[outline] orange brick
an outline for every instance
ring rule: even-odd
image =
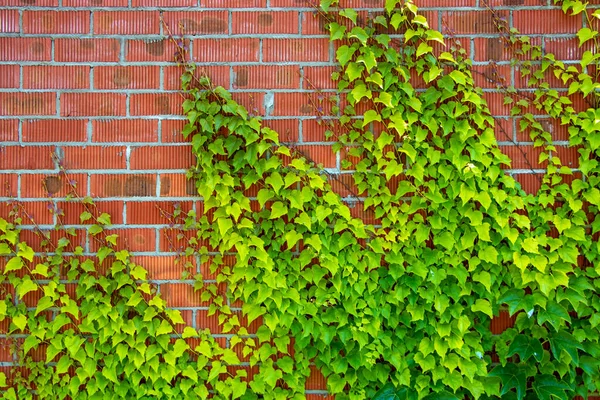
[[[0,59],[7,61],[50,61],[51,57],[51,39],[47,38],[24,38],[4,37],[0,39]]]
[[[20,73],[20,69],[19,65],[0,65],[0,88],[19,88]]]
[[[187,179],[185,173],[181,173],[179,174],[160,174],[160,196],[176,197],[193,196],[198,196],[194,180]]]
[[[445,23],[445,30],[459,35],[470,34],[491,34],[498,33],[498,29],[494,19],[494,15],[486,10],[483,11],[443,11],[442,18]],[[503,10],[497,10],[496,15],[500,18],[504,18],[508,22],[508,12]]]
[[[145,116],[168,115],[182,115],[181,106],[183,99],[181,95],[177,93],[165,93],[161,94],[153,93],[143,94],[132,94],[130,97],[130,111],[131,115],[138,116],[147,115]]]
[[[148,271],[148,279],[155,280],[172,280],[181,279],[183,273],[186,269],[186,263],[191,263],[195,272],[195,262],[194,258],[190,257],[189,258],[172,256],[135,256],[132,261],[142,266]]]
[[[309,116],[330,115],[332,104],[319,93],[296,92],[294,93],[278,92],[274,94],[274,106],[271,115],[276,116]]]
[[[125,34],[138,35],[157,34],[160,32],[159,11],[145,11],[138,10],[134,11],[98,11],[94,13],[94,34]]]
[[[113,93],[65,93],[61,95],[61,108],[60,110],[61,116],[71,117],[88,116],[124,116],[126,113],[126,95]]]
[[[232,34],[267,34],[271,33],[284,34],[295,34],[299,33],[298,28],[298,12],[294,11],[241,11],[239,12],[232,12]]]
[[[177,143],[190,142],[193,135],[191,135],[185,140],[182,133],[183,128],[188,121],[181,119],[170,119],[168,120],[162,120],[161,141],[164,143]]]
[[[296,146],[295,149],[311,161],[317,164],[321,164],[325,168],[336,168],[336,155],[333,151],[331,146],[325,145],[303,145],[301,146]]]
[[[163,13],[163,18],[173,35],[195,35],[218,34],[227,34],[229,29],[228,26],[228,11],[167,11]]]
[[[141,169],[188,169],[194,162],[194,157],[189,146],[172,146],[150,147],[139,147],[131,150],[130,161],[130,167],[132,170]]]
[[[18,131],[19,121],[15,119],[6,120],[2,119],[4,120],[0,120],[0,142],[5,142],[18,141]]]
[[[337,83],[331,79],[332,72],[336,72],[337,68],[332,66],[322,67],[312,67],[308,66],[303,68],[303,87],[306,89],[318,90],[333,89],[337,89]]]
[[[60,38],[62,39],[55,39],[55,60],[59,62],[84,62],[88,61],[99,62],[115,62],[119,60],[120,45],[117,39],[82,38],[74,39]]]
[[[91,145],[86,147],[74,146],[63,147],[64,155],[64,166],[68,169],[124,169],[126,166],[126,154],[124,146],[95,146]]]
[[[128,0],[63,0],[63,6],[68,7],[128,7]]]
[[[96,211],[94,215],[99,215],[103,213],[108,213],[111,217],[112,224],[123,224],[123,219],[124,201],[103,201],[98,199],[94,199],[94,203]],[[77,202],[70,201],[66,202],[58,202],[59,207],[63,209],[65,214],[63,218],[64,223],[73,225],[77,224],[81,224],[80,215],[86,210],[83,204]],[[79,193],[86,193],[81,189],[86,187],[82,186],[82,182],[78,180],[78,187],[77,189]],[[93,224],[92,219],[84,223],[87,224]]]
[[[202,7],[213,8],[266,8],[266,0],[202,0]]]
[[[187,307],[208,306],[209,302],[201,302],[201,291],[194,291],[193,286],[188,283],[167,283],[160,285],[160,292],[163,299],[166,300],[169,307]],[[225,294],[225,286],[221,285],[219,293],[223,295]]]
[[[127,224],[146,225],[161,225],[170,224],[174,221],[172,216],[177,206],[181,210],[182,215],[192,209],[192,201],[181,202],[165,201],[156,202],[158,201],[142,202],[137,201],[133,202],[127,202]]]
[[[22,137],[24,142],[82,142],[87,140],[87,120],[48,119],[40,120],[26,120],[22,122]]]
[[[259,60],[259,39],[253,38],[229,38],[225,39],[194,39],[194,59],[198,62],[251,62]]]
[[[208,76],[213,86],[221,86],[227,89],[230,88],[230,66],[210,66],[198,65],[196,72],[196,76]],[[181,90],[181,76],[182,70],[180,66],[175,66],[173,67],[163,67],[164,83],[164,90]]]
[[[16,93],[13,92],[9,93],[0,93],[0,115],[52,115],[56,113],[56,95],[53,93],[22,93],[24,92]]]
[[[90,72],[91,68],[88,66],[23,66],[23,88],[53,89],[85,89],[90,87]]]
[[[274,119],[272,120],[263,120],[263,125],[268,127],[274,130],[279,134],[279,138],[280,142],[293,143],[297,142],[299,138],[299,123],[298,119]]]
[[[329,61],[329,38],[303,38],[299,39],[263,39],[263,61],[270,62],[283,62],[287,61],[294,62],[325,62]]]
[[[198,0],[132,0],[132,7],[159,7],[163,8],[174,7],[188,7],[197,6]]]
[[[524,173],[522,174],[515,174],[513,175],[516,181],[520,183],[523,190],[528,194],[536,194],[540,189],[543,177],[543,174]]]
[[[23,13],[23,32],[28,33],[67,34],[85,34],[90,32],[90,19],[89,12],[79,11],[33,11],[25,10]]]
[[[513,11],[513,25],[523,34],[546,34],[551,33],[555,34],[568,33],[576,34],[578,30],[582,27],[582,22],[581,18],[575,18],[564,13],[559,9],[554,10],[518,10]]]
[[[94,89],[158,89],[160,84],[160,67],[156,66],[99,66],[94,68]]]
[[[0,10],[0,32],[5,33],[18,33],[20,29],[19,28],[19,15],[18,10]]]
[[[158,138],[158,120],[122,119],[117,120],[109,119],[106,120],[102,119],[92,121],[92,141],[97,142],[157,142]]]
[[[127,51],[125,57],[128,62],[135,61],[142,61],[146,62],[153,61],[160,61],[173,62],[175,51],[176,53],[176,46],[171,40],[165,39],[152,39],[150,40],[128,40],[126,46]]]
[[[83,174],[71,174],[67,176],[52,174],[23,174],[21,177],[21,195],[28,198],[46,198],[51,196],[58,197],[64,197],[72,191],[69,183],[67,179],[71,180],[71,183],[77,187],[78,192],[85,194],[87,191],[87,176]]]
[[[234,79],[233,83],[234,88],[253,89],[263,88],[268,89],[298,89],[300,85],[300,69],[298,65],[280,66],[264,66],[237,66],[233,67]]]
[[[27,1],[19,0],[4,0],[2,4],[4,6],[19,6],[21,7],[25,4],[30,4],[34,3],[36,7],[46,7],[57,6],[58,4],[58,0],[25,0]]]
[[[101,174],[92,174],[91,181],[90,193],[92,197],[99,197],[103,198],[112,197],[142,197],[155,196],[157,191],[156,186],[156,176],[149,174],[119,174],[115,175]]]
[[[541,148],[535,148],[529,145],[520,145],[516,146],[500,146],[501,151],[508,156],[512,161],[511,169],[533,169],[544,168],[544,166],[540,166],[538,162],[541,151]]]
[[[155,251],[156,247],[156,229],[132,228],[127,229],[112,229],[104,231],[108,234],[117,234],[118,236],[116,247],[120,249],[127,249],[132,252]],[[91,238],[90,239],[90,247],[93,252],[97,251],[99,247],[99,243]]]

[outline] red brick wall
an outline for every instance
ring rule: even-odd
[[[79,193],[95,197],[99,208],[110,213],[123,241],[150,271],[150,275],[170,305],[182,308],[189,324],[198,327],[215,325],[188,284],[179,280],[184,267],[174,261],[182,242],[171,229],[159,210],[171,211],[175,202],[185,210],[198,208],[193,185],[185,180],[185,171],[193,162],[188,144],[181,138],[182,118],[178,89],[180,70],[173,61],[175,49],[160,21],[162,17],[175,34],[189,33],[193,58],[219,84],[231,91],[254,114],[264,115],[266,124],[278,130],[283,141],[298,142],[300,150],[335,173],[340,172],[340,157],[334,153],[315,117],[321,107],[327,107],[328,92],[336,90],[329,80],[335,53],[322,24],[307,0],[0,0],[0,201],[0,215],[7,214],[6,198],[21,199],[39,224],[53,224],[53,217],[47,213],[48,195],[43,188],[42,181],[59,207],[74,211],[66,223],[78,223],[77,207],[60,201],[67,194],[65,179],[57,179],[58,161],[77,182]],[[498,139],[504,151],[513,158],[513,172],[530,192],[536,187],[530,164],[536,167],[537,154],[527,136],[516,131],[516,122],[508,117],[508,109],[502,106],[503,96],[495,90],[494,71],[498,71],[509,85],[524,86],[507,60],[511,58],[497,32],[485,0],[417,0],[417,4],[426,14],[432,27],[452,34],[465,47],[473,61],[477,83],[484,88],[494,114],[498,116]],[[575,34],[582,25],[582,17],[567,17],[549,0],[490,0],[486,2],[509,24],[531,35],[532,39],[568,62],[580,56]],[[384,0],[347,0],[350,6],[367,9],[380,6]],[[564,129],[549,121],[557,140],[566,145]],[[576,153],[563,148],[563,164],[575,160]],[[324,382],[315,378],[309,389],[322,390]],[[85,249],[93,250],[84,235],[80,238]]]

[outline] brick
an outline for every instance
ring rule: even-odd
[[[144,252],[155,251],[156,247],[156,229],[134,228],[129,228],[127,229],[112,229],[104,231],[108,234],[117,234],[118,236],[116,248],[122,249],[126,249],[133,252]],[[98,242],[90,238],[90,250],[94,252],[98,250],[99,246]]]
[[[68,7],[88,7],[92,8],[99,7],[128,7],[128,0],[63,0],[63,6]]]
[[[94,89],[158,89],[160,85],[160,67],[156,66],[99,66],[94,68]]]
[[[173,62],[176,49],[175,43],[168,39],[151,39],[147,40],[128,40],[126,46],[126,52],[125,59],[129,62],[141,61],[145,62],[158,61],[162,61]]]
[[[170,119],[168,120],[162,120],[161,125],[162,123],[161,138],[161,142],[166,143],[180,143],[187,142],[191,141],[192,135],[191,135],[186,139],[183,138],[182,131],[184,126],[187,122],[187,120],[179,119]]]
[[[249,115],[260,116],[265,115],[264,100],[264,93],[260,92],[235,92],[232,94],[232,98],[241,105],[245,107],[249,114]]]
[[[23,13],[23,32],[31,34],[83,34],[90,33],[90,13],[83,11],[33,11],[25,10]]]
[[[210,10],[208,11],[183,11],[171,12],[167,11],[163,13],[163,19],[166,24],[173,35],[194,35],[227,34],[229,31],[228,11],[216,11]]]
[[[174,280],[181,279],[184,271],[186,270],[185,263],[188,262],[193,265],[195,271],[195,261],[192,257],[187,258],[174,256],[141,256],[137,255],[132,258],[133,262],[144,267],[148,272],[148,279],[155,280]]]
[[[494,116],[508,116],[510,113],[510,108],[504,105],[504,97],[505,97],[503,93],[495,92],[485,92],[483,96],[487,103],[491,114]]]
[[[219,314],[217,313],[209,316],[207,310],[198,310],[196,313],[196,325],[197,329],[209,329],[211,333],[215,334],[222,333],[222,328],[219,324]]]
[[[472,70],[475,86],[483,88],[488,88],[495,89],[499,87],[507,87],[512,86],[511,66],[503,65],[492,64],[492,65],[479,66],[474,66]]]
[[[127,224],[146,225],[161,225],[172,224],[174,221],[168,217],[172,215],[175,210],[177,205],[180,210],[185,213],[192,209],[192,201],[177,202],[169,201],[162,201],[160,202],[154,200],[150,201],[144,202],[135,201],[135,202],[126,202],[127,212]]]
[[[310,367],[310,375],[306,381],[305,389],[310,390],[327,390],[326,379],[321,373],[316,366],[312,365]]]
[[[325,35],[329,36],[329,32],[326,28],[327,20],[320,12],[314,11],[303,12],[301,18],[302,29],[301,33],[304,35]]]
[[[457,35],[474,34],[490,34],[499,33],[497,26],[494,19],[494,15],[487,10],[483,11],[443,11],[442,18],[444,22],[445,33],[450,32]],[[497,10],[496,12],[498,17],[508,21],[508,11]]]
[[[290,93],[282,92],[278,92],[274,94],[274,106],[270,115],[277,116],[316,116],[324,114],[329,115],[331,111],[331,104],[329,100],[317,93],[303,92]]]
[[[52,66],[45,65],[41,66],[23,66],[23,87],[30,89],[86,89],[90,87],[90,72],[91,68],[88,66]]]
[[[569,33],[576,34],[578,30],[582,27],[582,23],[581,19],[564,14],[559,8],[555,10],[519,10],[513,11],[513,26],[519,30],[523,34],[547,34],[551,32],[552,34]]]
[[[538,117],[537,121],[541,124],[543,129],[547,132],[550,133],[553,141],[569,141],[568,125],[562,125],[558,119],[547,118],[543,119]],[[530,134],[530,130],[528,129],[524,131],[518,128],[517,137],[517,142],[528,142],[532,141]],[[519,120],[517,120],[517,127],[519,127]]]
[[[18,193],[18,177],[16,173],[0,173],[0,196],[7,197],[17,197]],[[0,212],[0,217],[6,218],[9,216]],[[2,202],[6,205],[9,204],[6,202]]]
[[[500,142],[507,141],[514,142],[513,118],[501,118],[497,117],[495,120],[495,124],[494,128],[496,140]]]
[[[20,69],[19,65],[0,65],[0,88],[4,89],[5,88],[19,88],[20,84]]]
[[[211,8],[266,8],[266,0],[201,0],[202,7]]]
[[[98,11],[94,13],[94,34],[108,34],[113,35],[117,34],[136,35],[141,35],[156,34],[160,33],[159,11],[145,11],[138,10],[134,11]]]
[[[548,5],[547,0],[487,0],[489,5],[491,8],[500,7],[509,7],[513,8],[523,6],[539,6]]]
[[[523,173],[521,174],[514,174],[513,176],[517,182],[521,185],[522,189],[528,194],[536,194],[541,187],[543,176],[543,174]]]
[[[274,119],[272,120],[263,120],[263,125],[268,127],[274,130],[279,134],[279,138],[280,142],[290,143],[294,143],[298,141],[299,137],[299,127],[300,121],[297,119]]]
[[[86,146],[84,147],[76,146],[63,147],[64,155],[64,165],[68,170],[91,169],[124,169],[126,166],[126,154],[125,147],[121,146]]]
[[[61,95],[60,104],[60,112],[61,116],[69,116],[73,117],[86,116],[124,116],[126,113],[126,95],[113,93],[65,93]]]
[[[338,68],[333,66],[317,67],[307,66],[303,68],[303,89],[322,90],[333,89],[337,90],[337,82],[332,80],[331,76],[333,72],[337,71]]]
[[[92,121],[92,141],[97,142],[104,142],[108,143],[113,142],[123,143],[132,142],[157,142],[158,138],[158,121],[145,119],[122,119],[118,120],[106,119]]]
[[[259,39],[253,38],[228,38],[224,39],[194,39],[193,46],[193,51],[194,59],[198,62],[255,62],[259,61]]]
[[[513,58],[517,58],[515,56],[514,50],[509,43],[501,38],[474,38],[474,46],[475,50],[473,58],[476,61],[509,61]],[[531,39],[531,45],[540,45],[540,38],[535,37]]]
[[[84,174],[69,174],[68,176],[53,174],[23,174],[21,177],[21,196],[29,198],[46,198],[51,196],[56,197],[65,197],[73,190],[67,179],[71,181],[71,183],[77,187],[78,192],[86,194],[87,190],[87,176]]]
[[[22,7],[28,5],[38,7],[45,7],[58,6],[58,0],[4,0],[2,4],[4,6],[18,6]]]
[[[95,215],[99,215],[102,213],[108,213],[111,217],[112,224],[124,224],[123,218],[124,202],[111,200],[112,201],[102,201],[94,198],[95,211]],[[59,206],[64,210],[63,220],[65,224],[76,225],[81,224],[80,216],[86,209],[82,203],[68,201],[66,202],[58,202]],[[78,180],[78,192],[82,193],[81,187],[87,188],[87,185],[83,186],[82,181]],[[84,224],[89,225],[93,223],[93,220],[89,220]]]
[[[82,142],[87,140],[87,120],[44,119],[43,119],[41,120],[26,120],[22,122],[22,138],[24,142]]]
[[[2,37],[0,40],[0,59],[6,61],[51,61],[51,51],[52,47],[50,38],[26,38]]]
[[[162,8],[177,7],[187,7],[198,6],[198,0],[132,0],[132,7],[158,7]]]
[[[270,62],[329,62],[329,38],[301,38],[299,39],[263,39],[263,61]]]
[[[113,197],[147,197],[156,195],[156,175],[150,174],[120,174],[116,175],[94,174],[91,177],[90,193],[92,197],[100,197],[104,198]]]
[[[54,146],[28,146],[24,147],[20,146],[0,146],[0,170],[16,170],[23,169],[27,170],[48,169],[54,169],[54,164],[52,158],[55,149]]]
[[[18,216],[22,218],[24,225],[31,225],[34,223],[41,225],[53,224],[53,216],[49,210],[49,204],[48,200],[40,201],[31,201],[28,199],[25,201],[20,201],[23,208],[18,211]],[[0,205],[0,217],[9,218],[9,212],[13,211],[13,205],[8,202],[2,202]],[[16,187],[10,193],[11,195],[16,196],[18,195]],[[27,198],[22,194],[21,194],[22,198]],[[3,194],[6,193],[4,190]]]
[[[19,15],[18,10],[8,10],[0,10],[0,33],[17,33],[20,31],[19,24]]]
[[[64,39],[55,39],[55,60],[61,62],[115,62],[119,60],[120,45],[118,39],[81,38],[72,39],[62,38]]]
[[[0,142],[5,142],[18,141],[18,133],[19,121],[15,119],[2,119],[0,122]]]
[[[298,12],[294,11],[242,11],[240,12],[232,12],[232,34],[299,34]]]
[[[557,60],[581,60],[585,50],[591,50],[593,40],[586,43],[580,49],[578,38],[552,38],[550,37],[545,39],[545,52],[554,54]]]
[[[136,116],[145,115],[149,116],[164,115],[182,115],[181,104],[183,103],[183,99],[181,95],[177,93],[165,93],[161,94],[151,93],[146,94],[134,94],[130,95],[130,114]]]
[[[303,142],[316,142],[335,141],[334,137],[327,139],[326,140],[325,133],[327,130],[331,130],[336,133],[340,128],[335,124],[334,120],[306,119],[302,121],[302,138]]]
[[[160,174],[160,196],[171,197],[199,196],[194,181],[187,178],[185,173],[181,173],[179,174]]]
[[[186,248],[190,246],[189,242],[191,238],[196,238],[197,234],[195,231],[189,230],[184,231],[168,227],[159,229],[159,246],[158,251],[163,252],[176,252],[182,254],[185,252]],[[204,245],[208,246],[209,244],[201,240],[197,247]]]
[[[300,86],[300,69],[298,65],[273,66],[265,65],[259,66],[233,66],[233,84],[234,88],[253,89],[263,88],[268,89],[298,89]]]
[[[202,291],[195,291],[192,285],[188,283],[168,283],[160,285],[160,292],[163,299],[167,301],[167,307],[189,307],[208,306],[209,302],[201,302],[201,295]],[[225,285],[220,285],[218,293],[225,295]]]
[[[206,66],[198,65],[196,72],[196,76],[200,76],[205,75],[209,77],[213,86],[221,86],[227,89],[230,89],[230,66]],[[163,68],[163,74],[164,90],[181,90],[181,80],[182,68],[179,66],[167,66]]]
[[[442,7],[449,7],[453,8],[460,7],[476,7],[476,0],[454,0],[450,1],[446,0],[416,0],[415,5],[420,8],[426,8],[431,7],[435,8]],[[504,0],[505,2],[512,0]]]
[[[53,93],[0,93],[0,115],[51,115],[56,114],[56,95]]]
[[[544,168],[547,163],[545,161],[543,165],[538,164],[539,156],[543,150],[540,148],[535,148],[530,145],[520,145],[516,146],[500,146],[501,151],[508,156],[512,160],[511,167],[513,169],[533,169]]]
[[[132,170],[151,169],[187,169],[195,162],[190,146],[185,146],[173,146],[147,147],[132,148],[130,156],[130,167]]]
[[[325,145],[301,145],[293,147],[296,150],[310,161],[316,164],[321,164],[325,168],[336,168],[336,155],[333,151],[331,146]]]

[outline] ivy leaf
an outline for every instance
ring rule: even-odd
[[[7,386],[6,379],[6,375],[4,373],[0,372],[0,387],[5,387]]]
[[[21,314],[17,316],[12,318],[12,321],[16,327],[22,331],[24,331],[27,324],[27,316],[23,314]]]
[[[459,398],[455,395],[446,391],[442,391],[437,393],[432,393],[423,398],[423,400],[459,400]]]
[[[21,258],[22,257],[17,256],[16,257],[12,257],[6,264],[4,268],[4,273],[8,273],[7,272],[20,270],[23,266],[24,264]]]
[[[287,214],[288,210],[287,206],[285,206],[282,202],[278,201],[271,206],[271,213],[269,219],[276,219],[281,217],[282,216]]]
[[[21,281],[17,287],[17,292],[18,296],[22,299],[26,294],[32,291],[36,291],[38,289],[38,285],[34,282],[31,279],[27,274]]]
[[[489,301],[485,299],[477,299],[475,303],[471,306],[471,310],[474,312],[482,312],[487,315],[491,318],[493,318],[493,313],[491,305]]]
[[[570,398],[567,395],[566,391],[571,391],[571,388],[567,384],[557,381],[555,377],[551,375],[541,375],[536,377],[534,382],[532,386],[534,390],[538,395],[538,399],[543,400],[552,400],[556,399],[567,400]]]
[[[577,37],[579,38],[579,47],[581,47],[584,43],[598,35],[598,32],[586,27],[580,29],[577,33]]]
[[[543,350],[541,342],[535,338],[520,334],[513,340],[509,348],[507,356],[509,357],[515,354],[519,355],[521,361],[527,361],[533,355],[538,362],[542,360],[543,356]]]
[[[363,127],[364,127],[374,121],[382,122],[381,115],[380,115],[374,110],[368,110],[364,115]]]
[[[416,392],[406,387],[402,387],[396,388],[392,383],[388,382],[372,397],[372,400],[416,400],[418,397]]]
[[[569,323],[571,322],[570,316],[564,307],[554,301],[549,301],[545,309],[540,309],[538,316],[538,323],[541,325],[547,321],[553,326],[556,331],[558,331],[561,325],[561,319]]]
[[[565,331],[560,331],[550,335],[550,347],[554,356],[557,360],[561,360],[561,352],[564,350],[570,357],[575,365],[579,367],[579,355],[578,350],[583,350],[582,344],[574,337],[569,333]]]
[[[512,388],[516,389],[517,399],[521,400],[524,398],[527,386],[527,377],[525,371],[520,368],[516,365],[512,363],[509,363],[505,366],[498,366],[489,372],[489,376],[501,378],[502,384],[502,389],[500,395],[502,396],[509,392]]]

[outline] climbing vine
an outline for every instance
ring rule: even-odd
[[[504,172],[511,162],[497,147],[493,119],[480,89],[475,86],[469,61],[459,47],[445,48],[443,35],[432,29],[411,1],[385,0],[385,10],[361,25],[356,10],[338,8],[337,0],[322,0],[319,11],[335,44],[339,69],[331,77],[338,83],[337,124],[329,131],[344,158],[343,167],[353,170],[355,194],[375,220],[372,224],[352,216],[350,209],[332,189],[326,174],[294,147],[281,144],[276,132],[266,127],[186,59],[186,47],[179,46],[187,124],[183,131],[197,160],[189,172],[203,201],[202,214],[187,213],[180,228],[196,232],[185,254],[198,254],[217,277],[215,282],[196,281],[211,314],[216,313],[229,342],[220,344],[209,332],[175,328],[184,322],[179,312],[170,310],[146,281],[146,270],[135,264],[110,233],[110,217],[97,211],[90,199],[73,197],[85,207],[80,221],[99,248],[92,258],[71,244],[68,235],[47,243],[50,248],[35,251],[20,238],[19,219],[10,222],[0,219],[0,255],[8,258],[0,282],[12,285],[0,305],[0,318],[9,318],[17,360],[28,372],[24,374],[16,367],[3,398],[105,398],[109,396],[144,398],[304,398],[306,379],[316,367],[327,379],[328,391],[337,398],[418,399],[565,399],[596,392],[600,383],[600,280],[598,235],[600,119],[597,107],[597,12],[590,12],[581,1],[557,1],[567,13],[586,16],[587,26],[578,32],[580,44],[593,43],[593,50],[585,52],[580,64],[567,66],[531,44],[527,38],[497,22],[533,92],[502,86],[512,114],[521,116],[520,129],[529,131],[546,169],[538,193],[527,196],[515,179]],[[531,107],[568,126],[569,146],[578,148],[578,166],[562,165],[554,140]],[[515,319],[514,327],[492,336],[489,321],[506,311]],[[584,111],[573,104],[577,94],[590,103]],[[559,78],[568,91],[555,90],[549,80]],[[241,305],[242,316],[231,310],[232,303]],[[0,373],[0,386],[8,384]]]

